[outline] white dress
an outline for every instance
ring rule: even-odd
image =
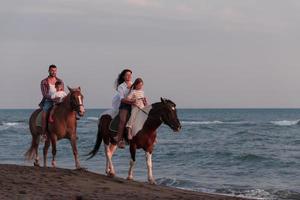
[[[59,98],[59,100],[55,103],[60,103],[64,100],[62,99],[67,96],[66,92],[64,91],[59,91],[55,92],[55,93],[51,95],[51,99]]]
[[[131,115],[129,121],[127,123],[126,127],[132,128],[132,127],[136,120],[137,114],[138,113],[140,109],[144,108],[144,100],[145,96],[144,95],[144,91],[142,90],[132,90],[128,96],[127,98],[131,100],[136,100],[136,106],[134,105],[132,105]]]

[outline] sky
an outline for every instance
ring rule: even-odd
[[[85,108],[109,108],[115,91],[113,87],[117,75],[125,68],[132,69],[134,78],[141,77],[144,81],[146,94],[151,102],[159,101],[160,97],[168,98],[174,101],[179,108],[300,108],[300,1],[295,0],[166,0],[27,0],[1,0],[0,13],[0,108],[36,108],[41,98],[40,81],[47,76],[48,66],[54,63],[58,68],[58,76],[64,80],[65,84],[74,87],[81,86],[84,97]]]

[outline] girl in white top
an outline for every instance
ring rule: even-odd
[[[147,105],[147,101],[144,94],[143,87],[143,81],[141,78],[137,78],[131,87],[131,89],[129,95],[127,96],[127,100],[135,102],[134,103],[132,106],[131,115],[129,121],[128,121],[126,126],[128,129],[128,139],[130,140],[132,139],[134,135],[132,135],[132,127],[135,122],[136,116],[139,110],[146,106]]]
[[[67,96],[66,92],[64,90],[62,82],[58,81],[55,84],[56,92],[52,93],[51,95],[51,99],[55,102],[53,107],[50,112],[49,121],[50,122],[52,123],[54,121],[53,118],[53,114],[56,108],[57,108],[57,104],[61,103],[63,100],[65,96]]]

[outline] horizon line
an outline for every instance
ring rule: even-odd
[[[196,107],[179,107],[176,109],[300,109],[300,107],[227,107],[210,107],[206,108]],[[1,108],[0,106],[0,110],[32,110],[39,109],[37,108]],[[93,110],[108,110],[112,108],[97,108],[89,107],[84,109]]]

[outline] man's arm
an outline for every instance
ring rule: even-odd
[[[49,94],[49,88],[47,87],[49,87],[45,80],[43,80],[42,82],[41,80],[41,83],[40,87],[41,85],[41,90],[43,97],[47,99],[51,99],[50,95]]]

